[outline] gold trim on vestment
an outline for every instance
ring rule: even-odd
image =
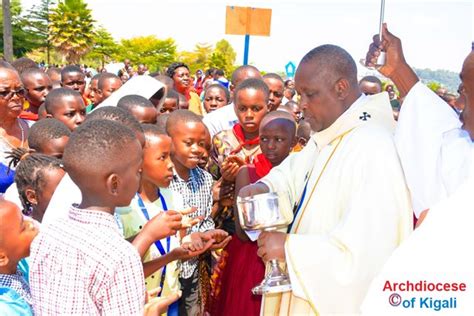
[[[352,128],[347,131],[341,135],[331,143],[338,141],[324,165],[308,197],[299,217],[298,222],[294,229],[293,228],[293,233],[296,233],[306,210],[313,194],[320,180],[330,161],[333,157],[343,138],[355,128]],[[289,234],[288,234],[285,242],[285,246],[286,252],[290,261],[294,272],[306,297],[306,300],[310,306],[315,315],[320,315],[316,308],[314,303],[311,299],[300,275],[300,274],[296,268],[295,262],[292,258],[289,247],[286,246],[289,244]],[[289,312],[291,308],[291,300],[293,295],[294,294],[290,293]],[[308,177],[309,180],[311,176],[314,169],[314,166]]]
[[[288,237],[285,243],[285,250],[286,249],[287,249],[287,253],[293,269],[300,284],[306,297],[309,304],[315,315],[318,316],[320,315],[311,299],[310,298],[309,294],[306,289],[302,281],[303,281],[299,273],[295,267],[295,264],[293,259],[289,251],[289,249],[286,245],[289,244],[289,239]],[[291,307],[291,299],[292,295],[291,293],[289,306]]]
[[[345,136],[352,131],[356,127],[353,127],[339,136],[331,142],[331,144],[337,141],[337,143],[331,153],[324,165],[319,175],[303,208],[299,217],[297,225],[292,229],[293,233],[296,233],[306,210],[309,202],[329,162],[333,157],[343,138]],[[287,234],[287,237],[285,241],[285,248],[294,271],[306,297],[306,301],[315,315],[319,316],[320,315],[310,297],[305,287],[301,277],[295,265],[287,245],[289,241],[290,234]],[[283,299],[283,293],[279,293],[279,303],[273,302],[274,306],[278,303],[278,307],[276,311],[275,315],[281,314],[281,307]],[[293,298],[293,293],[290,291],[289,296],[287,310],[287,315],[290,315]],[[265,313],[266,308],[264,307],[269,303],[264,300],[264,304],[262,306],[262,311]],[[314,169],[314,165],[307,178],[310,179]]]
[[[306,210],[310,200],[322,176],[329,162],[332,158],[335,152],[339,145],[342,141],[343,137],[349,133],[355,128],[351,128],[351,129],[347,131],[341,135],[331,143],[332,143],[337,140],[338,140],[338,142],[335,146],[326,162],[325,163],[321,171],[321,172],[312,188],[311,192],[307,199],[304,207],[301,212],[298,222],[293,231],[294,231],[295,234],[298,229],[304,214]],[[314,166],[308,177],[309,180],[311,176],[314,169]]]

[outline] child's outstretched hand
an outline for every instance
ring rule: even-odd
[[[173,210],[168,210],[157,215],[152,218],[144,225],[142,230],[137,234],[132,243],[137,249],[141,257],[143,257],[150,246],[154,242],[161,239],[171,236],[175,235],[182,227],[182,217],[183,217],[181,213]]]
[[[204,218],[203,216],[198,216],[194,218],[187,216],[187,214],[191,214],[195,212],[196,212],[197,208],[196,207],[192,207],[181,211],[179,212],[183,215],[181,223],[182,225],[181,229],[179,231],[179,238],[181,239],[185,237],[187,233],[187,229],[191,227],[200,223]]]
[[[155,289],[145,291],[145,304],[146,304],[152,299],[156,297],[161,292],[162,288],[160,287],[153,288]]]
[[[197,208],[195,207],[191,207],[184,210],[181,210],[180,212],[183,216],[181,221],[182,227],[183,228],[189,228],[197,224],[204,219],[203,218],[202,216],[197,216],[199,217],[192,218],[188,216],[187,215],[191,214],[197,211]]]
[[[181,244],[188,244],[188,249],[193,250],[191,251],[199,250],[203,247],[204,243],[202,239],[202,232],[194,232],[184,236],[181,241]]]
[[[235,187],[235,183],[234,182],[230,182],[224,181],[223,182],[220,189],[219,195],[219,200],[228,199],[233,200],[234,196]]]
[[[143,229],[143,233],[147,233],[153,241],[160,240],[169,236],[175,235],[178,230],[183,226],[181,222],[183,217],[181,213],[173,210],[168,210],[157,215],[151,219],[144,225]]]
[[[173,249],[173,251],[179,260],[185,261],[198,256],[206,252],[211,248],[215,241],[211,239],[203,243],[201,238],[199,236],[199,241],[196,239],[190,240],[192,241],[182,243],[181,246]],[[200,232],[196,234],[201,234]]]
[[[232,237],[228,235],[228,233],[223,230],[219,229],[213,229],[215,230],[210,230],[203,233],[202,234],[202,240],[204,241],[211,240],[215,240],[214,244],[212,245],[211,250],[214,250],[223,248],[229,243],[232,238]]]
[[[224,161],[221,166],[221,170],[222,178],[227,181],[230,182],[234,182],[235,180],[240,167],[239,165],[233,162]]]
[[[228,156],[223,162],[221,165],[221,172],[223,179],[230,182],[234,182],[238,172],[241,166],[245,165],[245,163],[240,157],[232,155],[233,156]]]
[[[161,290],[161,288],[157,288],[146,292],[146,296],[144,310],[144,315],[149,316],[158,316],[162,314],[167,312],[169,306],[180,298],[182,294],[181,291],[171,294],[165,297],[155,297]]]
[[[227,157],[226,161],[235,163],[240,167],[246,165],[245,161],[240,157],[235,155],[231,155]]]
[[[214,182],[213,186],[212,187],[212,197],[214,202],[219,201],[221,197],[221,188],[223,181],[223,180],[221,177],[218,181]]]

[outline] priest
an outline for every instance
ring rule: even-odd
[[[383,41],[379,42],[378,36],[374,36],[374,41],[370,46],[366,60],[369,66],[373,66],[381,50],[386,51],[386,60],[384,65],[378,68],[379,72],[393,81],[400,93],[401,97],[405,97],[399,116],[395,138],[397,147],[408,185],[412,195],[414,211],[417,218],[424,218],[428,209],[449,196],[467,179],[471,165],[471,157],[470,153],[474,136],[474,105],[474,53],[471,52],[464,62],[460,76],[464,87],[461,92],[465,95],[466,107],[462,114],[463,122],[447,103],[420,82],[415,73],[405,60],[402,48],[401,40],[389,32],[385,23],[382,30]]]
[[[368,96],[361,94],[358,85],[356,64],[350,55],[340,47],[332,45],[323,45],[315,48],[305,55],[298,67],[295,78],[296,89],[301,97],[301,106],[314,133],[307,145],[302,151],[290,156],[258,183],[243,188],[238,194],[242,197],[273,191],[288,192],[295,209],[295,218],[287,233],[275,232],[263,232],[258,239],[259,248],[258,254],[265,261],[276,259],[286,263],[293,291],[282,294],[265,294],[262,315],[317,315],[357,313],[370,283],[390,255],[412,231],[412,211],[409,194],[393,140],[394,123],[388,95],[384,93]]]
[[[423,223],[392,256],[372,284],[361,309],[364,315],[406,315],[433,314],[440,311],[448,312],[452,315],[474,315],[473,289],[474,279],[472,272],[474,261],[470,251],[466,250],[470,242],[474,237],[472,226],[474,215],[472,211],[472,193],[474,189],[474,148],[471,141],[474,137],[474,87],[474,53],[472,52],[466,57],[460,74],[466,105],[461,122],[446,103],[421,83],[404,58],[400,39],[390,33],[385,25],[383,29],[383,40],[381,44],[375,37],[366,57],[371,66],[382,48],[387,54],[386,64],[378,70],[395,82],[401,94],[406,95],[400,114],[397,136],[397,145],[418,214],[424,219]],[[387,286],[396,283],[417,283],[421,281],[431,284],[442,284],[444,288],[433,290],[410,288],[400,291]],[[464,288],[452,289],[453,284],[465,284]]]
[[[361,307],[362,314],[374,316],[385,315],[401,316],[406,315],[435,314],[440,311],[454,315],[474,315],[473,289],[474,279],[472,268],[474,264],[474,257],[466,248],[474,238],[472,227],[474,216],[472,209],[472,193],[474,189],[474,171],[468,173],[466,181],[462,184],[446,199],[431,207],[428,215],[421,226],[397,249],[388,261],[379,275],[375,278]],[[410,282],[415,286],[395,287],[396,283],[403,285]],[[435,291],[431,283],[436,285]],[[469,154],[471,161],[474,156]],[[422,286],[416,287],[421,282]]]

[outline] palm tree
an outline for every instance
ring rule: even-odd
[[[94,38],[94,21],[92,18],[91,11],[83,0],[65,0],[58,3],[57,7],[50,16],[50,40],[52,44],[63,56],[68,63],[78,63],[80,58],[90,50],[93,44]]]

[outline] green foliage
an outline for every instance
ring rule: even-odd
[[[22,11],[21,4],[20,0],[11,0],[10,3],[10,11],[12,19],[12,24],[16,19],[20,18],[20,16]],[[0,7],[0,12],[2,12],[2,14],[0,17],[0,19],[3,25],[3,14],[2,7]]]
[[[51,12],[51,8],[54,4],[54,0],[41,0],[40,5],[33,5],[31,9],[29,9],[27,14],[25,17],[26,21],[26,25],[29,29],[33,31],[45,42],[45,46],[47,45],[47,41],[49,33],[49,16]]]
[[[212,45],[205,43],[198,43],[195,47],[194,51],[190,52],[184,51],[179,54],[178,60],[186,64],[190,67],[190,71],[192,75],[199,69],[205,71],[205,69],[209,68],[209,62],[210,62],[209,58],[211,55],[213,50]]]
[[[78,63],[81,57],[85,55],[91,48],[94,42],[94,21],[92,18],[91,11],[83,0],[62,0],[58,5],[50,16],[49,32],[50,30],[49,38],[52,44],[63,56],[68,63]]]
[[[225,71],[226,76],[230,76],[235,69],[234,65],[236,57],[236,53],[230,43],[224,39],[222,39],[216,43],[216,46],[210,58],[209,66],[212,67],[222,69]]]
[[[125,59],[130,59],[132,63],[136,65],[143,62],[150,70],[152,72],[156,70],[160,70],[167,66],[171,63],[176,60],[177,53],[176,52],[176,45],[174,40],[170,38],[162,40],[159,39],[154,36],[144,36],[121,40],[120,44],[118,48],[118,52],[114,54],[114,58],[119,61],[123,61]]]
[[[119,45],[115,41],[112,36],[105,28],[101,26],[94,32],[95,36],[94,43],[91,50],[85,57],[90,60],[101,61],[101,66],[103,67],[105,62],[109,62],[113,55],[117,54],[119,50]]]
[[[440,88],[443,86],[438,82],[434,81],[430,81],[426,83],[427,87],[434,92],[435,92]]]
[[[25,24],[26,28],[35,34],[38,38],[38,44],[47,51],[46,57],[49,63],[49,52],[52,48],[49,39],[49,27],[51,8],[56,2],[53,0],[41,0],[40,4],[37,5],[33,5],[31,9],[29,9],[27,14],[25,17]]]
[[[12,20],[13,53],[15,57],[20,57],[40,46],[41,46],[41,36],[32,30],[28,29],[27,24],[27,19],[21,16],[21,5],[19,0],[12,0],[10,4],[10,8]],[[3,54],[3,12],[0,6],[0,50]]]
[[[459,73],[446,70],[417,69],[415,68],[416,73],[424,83],[428,82],[433,81],[439,84],[440,86],[445,87],[452,92],[456,92],[460,83]]]
[[[37,62],[46,61],[48,56],[47,57],[47,52],[45,48],[41,47],[36,49],[35,49],[30,52],[28,52],[25,56]],[[52,65],[60,65],[64,63],[63,59],[61,54],[53,49],[50,52],[50,59],[49,64]]]
[[[117,43],[109,32],[103,27],[95,27],[91,12],[84,0],[40,0],[39,4],[33,6],[23,18],[21,14],[20,0],[12,0],[11,8],[13,24],[14,52],[17,58],[28,53],[29,57],[37,61],[46,60],[50,54],[51,62],[56,64],[85,62],[90,65],[99,66],[109,62],[130,59],[134,65],[141,63],[145,64],[151,71],[162,70],[173,62],[178,60],[188,64],[192,73],[199,69],[205,70],[211,67],[223,69],[228,77],[233,73],[236,54],[230,43],[225,40],[221,40],[214,46],[207,43],[198,43],[192,52],[185,51],[178,53],[175,42],[172,38],[164,39],[159,39],[155,36],[147,36],[124,39]],[[57,6],[53,8],[54,2],[57,2]]]
[[[179,54],[178,60],[187,64],[190,68],[190,72],[194,74],[196,70],[200,69],[204,71],[210,67],[223,69],[228,77],[229,77],[235,68],[234,63],[235,63],[236,53],[228,41],[223,39],[216,43],[215,48],[213,48],[211,44],[203,43],[197,44],[192,52],[184,51]]]

